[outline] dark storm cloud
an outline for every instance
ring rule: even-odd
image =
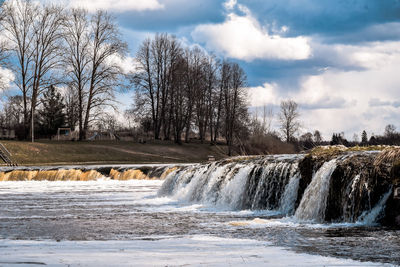
[[[396,22],[400,21],[400,0],[295,0],[239,0],[238,3],[248,7],[252,14],[259,20],[262,25],[269,25],[270,29],[275,26],[279,28],[284,25],[291,29],[285,34],[289,36],[308,35],[316,35],[323,36],[325,42],[348,43],[382,40],[395,40],[400,39],[400,29]],[[155,10],[122,12],[118,16],[121,25],[136,31],[145,31],[158,32],[163,31],[174,32],[179,28],[208,23],[218,23],[224,21],[226,12],[223,7],[224,1],[204,0],[159,0],[164,8]],[[235,11],[240,14],[240,10]]]
[[[196,0],[192,1],[180,0],[160,0],[159,2],[165,7],[161,9],[144,11],[131,11],[119,14],[118,18],[120,23],[123,27],[127,27],[137,31],[166,32],[175,32],[178,28],[203,23],[216,23],[224,20],[223,1],[205,0]]]
[[[384,32],[384,36],[370,34],[380,29],[371,27],[371,31],[366,31],[364,35],[351,35],[377,24],[383,24],[398,21],[400,18],[400,0],[334,0],[298,0],[294,1],[288,0],[271,0],[267,1],[257,0],[249,0],[247,1],[242,1],[257,17],[262,23],[269,24],[274,21],[279,25],[286,25],[290,27],[289,35],[311,35],[316,34],[328,37],[339,36],[349,34],[349,40],[343,40],[353,42],[368,39],[391,38],[398,39],[399,35],[388,35]]]
[[[256,86],[268,82],[277,82],[282,85],[282,88],[286,88],[286,90],[294,90],[298,88],[299,79],[304,76],[317,75],[321,74],[329,69],[339,69],[343,71],[361,71],[366,69],[348,61],[348,59],[339,53],[331,46],[319,46],[315,45],[313,48],[313,55],[310,59],[293,61],[269,60],[257,60],[250,62],[244,62],[238,61],[245,70],[248,75],[249,86]]]
[[[357,31],[351,31],[344,33],[341,35],[331,35],[325,36],[323,41],[326,43],[359,43],[366,42],[383,41],[400,40],[400,22],[388,22],[386,23],[370,25]]]

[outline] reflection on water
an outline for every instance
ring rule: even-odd
[[[301,224],[293,217],[280,217],[279,212],[263,211],[243,211],[235,212],[208,207],[194,203],[189,204],[167,197],[157,197],[157,192],[163,181],[106,181],[70,182],[0,182],[0,239],[63,240],[128,240],[139,238],[147,240],[162,236],[205,235],[212,235],[227,238],[236,238],[268,241],[275,245],[284,246],[296,251],[327,256],[334,256],[364,261],[385,262],[400,264],[400,231],[378,227],[368,227],[357,224],[339,224],[335,225],[313,224]]]

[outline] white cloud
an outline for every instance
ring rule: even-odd
[[[157,0],[70,0],[70,7],[80,7],[88,9],[91,13],[99,9],[103,9],[105,10],[118,12],[135,11],[154,10],[163,8],[163,5]]]
[[[208,24],[198,25],[192,33],[192,37],[196,42],[205,43],[206,47],[209,49],[233,58],[249,61],[256,59],[270,59],[293,60],[300,60],[309,58],[311,55],[311,49],[308,38],[303,36],[295,37],[283,37],[277,34],[273,35],[269,34],[267,29],[261,26],[258,21],[254,18],[245,6],[239,5],[239,9],[246,15],[238,15],[232,12],[228,14],[226,19],[223,23],[217,24]],[[229,7],[234,6],[235,1],[225,2],[225,6]],[[288,27],[283,27],[286,32]]]
[[[279,105],[280,100],[278,94],[278,85],[274,83],[270,84],[271,83],[264,83],[263,86],[251,87],[248,88],[248,94],[249,98],[250,106],[257,107],[268,105]]]
[[[121,68],[124,74],[134,73],[136,71],[137,67],[137,63],[134,57],[132,57],[128,56],[123,58],[117,55],[113,55],[109,60],[110,63],[115,64]]]
[[[236,7],[237,1],[238,0],[229,0],[225,2],[224,5],[225,9],[230,10],[234,9],[235,5]]]
[[[400,52],[399,42],[392,41],[390,42],[373,42],[363,45],[336,45],[333,49],[335,54],[341,56],[346,63],[351,66],[358,66],[363,68],[372,69],[379,69],[391,64],[398,59]]]
[[[8,69],[0,67],[0,89],[7,89],[12,85],[10,84],[14,81],[15,77],[12,71]]]
[[[355,133],[359,133],[365,129],[370,133],[382,134],[385,125],[391,123],[399,127],[398,121],[399,107],[398,102],[393,100],[400,99],[400,93],[398,86],[400,79],[396,69],[400,62],[400,53],[387,65],[381,65],[378,69],[376,64],[372,65],[375,67],[362,71],[347,71],[329,70],[320,75],[305,78],[296,97],[305,108],[302,119],[305,123],[305,129],[319,129],[324,133],[326,138],[330,138],[331,133],[344,131],[349,139]]]
[[[303,109],[334,109],[343,108],[350,105],[355,103],[357,101],[354,99],[346,98],[341,94],[337,94],[338,90],[325,81],[324,76],[319,76],[307,76],[301,81],[300,90],[294,93],[289,94],[289,98],[295,99],[301,105]]]
[[[343,70],[334,67],[322,69],[319,75],[307,75],[301,78],[297,86],[288,88],[279,83],[266,83],[262,86],[249,88],[249,93],[252,106],[260,106],[266,104],[279,105],[281,100],[291,98],[299,104],[303,131],[312,131],[316,129],[321,131],[325,139],[329,140],[334,132],[344,132],[347,139],[352,139],[354,133],[360,134],[364,128],[369,133],[382,134],[386,125],[390,123],[400,128],[399,120],[400,106],[400,75],[398,75],[398,67],[400,63],[400,42],[376,42],[359,45],[337,45],[325,46],[324,50],[329,57],[335,57],[339,66],[344,66]]]

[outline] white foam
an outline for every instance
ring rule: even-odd
[[[0,264],[44,264],[54,266],[79,265],[104,266],[155,266],[180,265],[233,266],[272,266],[276,267],[287,266],[392,266],[388,264],[380,264],[368,262],[358,262],[352,260],[318,256],[292,252],[280,247],[272,247],[269,243],[246,239],[234,239],[203,235],[172,237],[153,237],[157,240],[107,241],[39,241],[0,240]]]

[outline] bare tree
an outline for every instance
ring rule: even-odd
[[[219,66],[218,62],[214,56],[208,56],[205,63],[204,70],[204,74],[206,89],[206,104],[207,108],[208,124],[210,136],[210,140],[213,145],[214,142],[214,133],[215,123],[216,111],[215,109],[217,105],[218,101],[218,70]]]
[[[16,128],[23,123],[23,101],[22,96],[18,95],[14,95],[16,96],[12,96],[8,97],[6,102],[3,107],[3,111],[5,116],[4,119],[4,123],[2,126],[8,129],[14,129]]]
[[[35,110],[38,104],[38,99],[45,89],[52,85],[59,83],[54,71],[59,66],[62,38],[62,32],[61,28],[64,18],[63,9],[59,6],[49,5],[51,6],[45,6],[39,10],[38,16],[35,18],[33,27],[34,33],[32,43],[33,47],[32,62],[32,85],[31,108],[31,134],[32,142],[34,142],[34,120]]]
[[[63,61],[66,65],[67,83],[76,93],[78,110],[77,111],[79,134],[79,140],[83,140],[86,136],[86,132],[93,121],[99,118],[105,106],[109,106],[115,109],[115,100],[114,93],[117,88],[122,88],[125,76],[121,67],[116,60],[118,58],[123,58],[127,51],[127,45],[121,39],[119,31],[114,19],[104,11],[99,11],[89,19],[87,11],[82,9],[73,9],[67,14],[71,19],[65,21],[63,25],[64,35]]]
[[[290,142],[293,140],[294,136],[298,131],[300,127],[299,119],[298,104],[292,100],[288,100],[286,101],[282,101],[280,105],[280,115],[279,113],[280,127],[282,132],[285,138],[286,142]]]
[[[175,71],[173,73],[172,86],[173,90],[171,90],[172,122],[173,127],[174,141],[179,144],[182,144],[181,136],[184,129],[187,118],[186,110],[188,109],[186,100],[185,89],[185,67],[186,63],[183,57],[177,60]]]
[[[78,119],[79,131],[79,140],[83,140],[84,136],[83,126],[84,124],[84,113],[86,105],[87,87],[89,79],[89,23],[86,10],[81,9],[72,9],[68,14],[69,19],[65,21],[64,26],[65,35],[63,35],[65,42],[63,57],[64,62],[65,62],[68,79],[69,96],[76,96],[76,100],[67,96],[66,100],[68,100],[67,107],[70,119],[69,123],[75,123],[75,115]],[[73,114],[75,111],[75,105],[77,105],[77,115]],[[75,127],[75,124],[70,126]]]
[[[151,114],[153,130],[155,139],[158,139],[159,133],[159,108],[158,110],[159,103],[158,84],[154,76],[152,57],[151,48],[151,39],[147,38],[143,42],[139,48],[136,57],[138,64],[138,73],[134,76],[133,81],[137,89],[136,94],[136,107],[140,106],[140,108],[135,108],[135,110],[141,110],[149,108]]]
[[[221,131],[221,123],[223,115],[222,112],[223,112],[224,104],[224,92],[227,91],[230,85],[231,73],[231,66],[228,62],[224,61],[219,65],[218,81],[219,85],[216,94],[216,101],[215,106],[216,112],[215,116],[214,137],[214,142],[216,142],[219,135]]]
[[[321,144],[322,140],[323,142],[321,134],[319,130],[315,130],[313,136],[313,140],[314,142],[317,146]]]
[[[7,60],[9,56],[9,49],[10,49],[7,44],[7,39],[3,37],[5,33],[7,35],[7,31],[3,28],[1,26],[6,17],[6,14],[3,7],[3,3],[1,3],[0,6],[0,34],[2,37],[0,37],[0,68],[4,67],[8,64]],[[9,81],[8,77],[0,77],[0,90],[4,90],[9,85]]]
[[[137,98],[145,105],[141,108],[146,108],[151,114],[154,138],[159,140],[162,133],[167,140],[169,138],[172,119],[172,113],[171,96],[175,94],[172,84],[177,82],[174,73],[177,68],[178,61],[183,64],[180,45],[174,36],[163,34],[157,34],[153,40],[149,39],[144,40],[137,53],[138,71],[133,80],[138,93]]]
[[[301,145],[302,145],[303,149],[307,150],[312,148],[316,145],[315,144],[313,140],[313,134],[310,132],[308,132],[300,136],[299,140]]]
[[[202,52],[198,49],[190,50],[192,49],[187,48],[184,53],[185,63],[186,61],[185,76],[185,84],[187,100],[187,110],[185,132],[185,143],[189,142],[190,131],[192,127],[194,111],[195,111],[195,106],[196,93],[202,89],[200,84],[202,80],[201,75],[202,77]]]
[[[392,138],[393,136],[396,132],[396,127],[392,124],[388,124],[387,126],[386,124],[384,135],[385,137]]]
[[[123,72],[120,65],[113,61],[116,57],[124,57],[127,50],[127,44],[121,40],[119,30],[113,18],[104,11],[98,11],[92,18],[90,24],[89,61],[89,77],[85,116],[83,126],[83,132],[87,131],[91,121],[95,120],[97,115],[102,114],[101,110],[106,106],[113,106],[114,100],[114,93],[117,88],[123,86]]]
[[[268,134],[271,133],[272,122],[274,117],[274,113],[272,107],[269,107],[265,105],[263,106],[262,117],[262,123],[264,134]]]
[[[115,114],[107,113],[103,113],[97,118],[96,123],[97,129],[100,131],[106,131],[110,133],[115,135],[115,131],[119,129],[120,127],[118,124]]]
[[[209,77],[207,77],[209,74],[206,69],[208,67],[207,60],[207,56],[200,48],[196,47],[192,50],[194,55],[197,59],[195,68],[199,68],[195,70],[197,77],[196,76],[197,81],[193,89],[193,96],[195,111],[195,119],[196,125],[198,130],[201,143],[204,143],[206,133],[208,125],[208,118],[207,95],[209,91],[208,87],[213,85],[208,84],[209,82]]]
[[[13,70],[16,75],[15,83],[22,93],[23,101],[23,113],[24,121],[23,123],[25,136],[26,138],[29,120],[29,113],[28,98],[30,98],[33,78],[32,65],[34,53],[33,46],[35,30],[34,29],[34,21],[39,12],[38,7],[30,1],[19,0],[5,2],[2,7],[3,11],[3,18],[1,22],[2,29],[5,31],[4,37],[8,38],[12,55],[16,58],[12,67]]]
[[[230,81],[229,86],[224,88],[225,111],[225,137],[227,142],[228,148],[228,155],[232,155],[232,152],[235,129],[240,126],[238,123],[238,117],[243,113],[242,107],[246,106],[244,102],[246,98],[244,87],[246,82],[246,76],[242,68],[238,64],[234,63],[230,63],[231,77]]]

